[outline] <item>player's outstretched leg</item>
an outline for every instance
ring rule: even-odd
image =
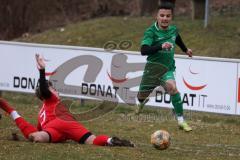
[[[7,114],[11,114],[12,110],[13,111],[15,110],[9,105],[7,101],[2,98],[0,98],[0,106]]]
[[[177,93],[171,96],[172,103],[174,107],[174,110],[176,114],[178,122],[179,128],[182,129],[187,132],[192,131],[192,129],[187,123],[184,119],[183,116],[183,106],[182,101],[180,95],[180,93]]]
[[[1,108],[12,117],[15,122],[17,126],[21,131],[23,133],[24,137],[28,139],[30,134],[35,132],[37,131],[36,127],[35,127],[29,123],[18,114],[17,111],[15,111],[13,107],[9,105],[7,101],[1,98],[0,99],[0,108]]]
[[[142,112],[145,105],[149,100],[148,96],[150,95],[151,91],[145,91],[143,92],[138,92],[138,93],[137,97],[139,102],[138,107],[136,111],[136,114],[140,114]]]
[[[143,100],[139,100],[139,102],[138,107],[136,111],[136,114],[140,114],[142,112],[145,105],[149,100],[149,98],[146,98],[146,99],[142,101]]]
[[[109,147],[110,146],[122,146],[131,147],[135,147],[135,146],[131,141],[123,139],[121,139],[117,137],[112,137],[110,141]]]
[[[121,139],[117,137],[110,137],[106,135],[101,135],[97,136],[91,135],[85,142],[85,144],[91,144],[101,146],[119,146],[130,147],[134,147],[135,145],[131,142],[129,140]]]

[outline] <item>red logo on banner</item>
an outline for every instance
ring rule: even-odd
[[[194,91],[199,90],[200,90],[206,87],[207,85],[208,84],[197,86],[192,85],[185,80],[183,76],[183,81],[186,87],[190,89],[191,90],[196,90]],[[189,67],[189,72],[194,75],[200,74],[191,70],[191,64]]]
[[[200,90],[206,87],[208,85],[196,86],[190,85],[188,82],[187,83],[183,77],[183,81],[187,88],[191,89],[192,90]]]
[[[238,103],[240,103],[240,79],[239,77],[238,86]]]
[[[128,80],[128,78],[121,79],[117,79],[113,77],[108,73],[107,73],[109,78],[110,78],[112,82],[117,83],[122,83]]]

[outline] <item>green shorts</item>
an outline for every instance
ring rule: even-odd
[[[147,64],[146,64],[142,78],[139,89],[139,92],[152,92],[154,89],[155,88],[159,86],[164,86],[165,82],[168,80],[175,80],[175,70],[173,70],[167,71],[166,67],[161,67],[163,66],[158,64],[154,66],[148,67]]]
[[[175,80],[175,78],[176,72],[174,71],[169,71],[165,73],[160,79],[165,82],[168,80]]]

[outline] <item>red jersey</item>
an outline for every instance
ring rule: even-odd
[[[38,115],[38,127],[37,125],[38,130],[42,130],[48,133],[49,135],[50,142],[60,142],[64,141],[68,139],[71,139],[80,143],[84,143],[88,137],[92,135],[83,125],[75,120],[72,115],[69,111],[68,105],[64,105],[60,100],[55,90],[51,91],[51,88],[49,88],[49,83],[50,82],[46,81],[45,74],[45,69],[40,69],[39,90],[40,88],[41,94],[40,96],[39,94],[40,99],[44,99],[42,107]]]
[[[40,125],[42,129],[44,125],[45,125],[50,121],[56,119],[56,113],[55,115],[56,106],[60,103],[60,99],[57,97],[59,96],[57,96],[52,93],[50,98],[43,101],[43,104],[38,114],[38,122]]]
[[[43,101],[43,105],[38,114],[38,129],[41,130],[46,127],[44,126],[51,121],[57,118],[66,121],[75,121],[75,120],[72,115],[69,111],[68,108],[63,105],[60,100],[58,96],[53,93],[52,93],[50,98]]]

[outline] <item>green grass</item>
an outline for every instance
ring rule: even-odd
[[[62,159],[121,159],[130,159],[134,160],[145,159],[167,159],[171,160],[178,159],[190,160],[194,159],[198,160],[203,159],[214,159],[218,160],[237,159],[240,155],[240,138],[239,140],[240,131],[239,127],[240,121],[239,116],[222,115],[199,112],[187,111],[185,113],[186,117],[193,128],[193,132],[187,133],[178,129],[177,124],[172,114],[171,110],[167,109],[146,107],[142,115],[137,115],[133,114],[135,109],[133,106],[120,105],[111,113],[96,120],[82,123],[95,134],[104,134],[121,137],[132,140],[137,146],[136,148],[114,147],[102,147],[83,145],[78,144],[72,141],[68,141],[64,143],[52,144],[33,143],[26,141],[22,136],[20,141],[15,141],[11,140],[11,133],[16,132],[21,135],[10,118],[4,114],[0,122],[0,160],[10,159],[14,160],[33,159],[49,159],[53,160]],[[31,95],[18,94],[14,93],[4,93],[3,97],[9,100],[12,105],[16,107],[20,114],[33,124],[36,124],[36,119],[39,105],[39,101]],[[150,134],[159,129],[166,129],[171,135],[171,146],[167,150],[161,151],[157,150],[150,145]],[[91,106],[94,104],[86,102],[86,106]],[[32,101],[24,100],[26,98]]]
[[[138,116],[133,114],[135,108],[131,106],[120,105],[115,111],[99,119],[82,123],[95,134],[104,134],[121,137],[132,140],[137,146],[136,148],[104,147],[81,145],[71,141],[65,143],[51,144],[32,143],[23,139],[17,142],[11,140],[11,132],[18,132],[20,134],[11,119],[4,114],[0,122],[0,160],[47,159],[53,160],[64,159],[82,159],[86,160],[91,159],[121,159],[133,160],[146,159],[153,160],[157,159],[172,160],[184,160],[217,159],[215,160],[239,159],[240,153],[240,121],[239,116],[221,115],[201,112],[185,111],[186,117],[193,128],[192,133],[186,133],[178,129],[177,124],[170,109],[144,108],[144,113]],[[132,41],[133,45],[129,50],[138,51],[140,40],[144,31],[152,22],[154,18],[146,17],[109,17],[107,18],[101,18],[69,25],[64,27],[65,30],[61,33],[60,28],[52,29],[40,34],[32,35],[27,38],[16,39],[16,41],[66,45],[97,47],[102,48],[105,43],[109,41],[115,41],[118,43],[123,40],[128,40]],[[203,21],[192,21],[183,17],[176,17],[174,23],[178,25],[181,35],[188,46],[193,49],[195,55],[222,57],[240,58],[239,50],[240,32],[239,24],[240,20],[238,17],[212,17],[208,29],[203,29]],[[4,93],[3,97],[9,100],[10,103],[16,107],[20,114],[33,124],[37,122],[36,118],[40,103],[38,100],[31,95],[12,93]],[[154,131],[159,129],[166,129],[171,135],[171,145],[169,149],[162,151],[154,149],[150,144],[150,136]],[[94,107],[95,101],[82,106],[79,110],[82,111]],[[74,109],[77,110],[76,105]]]
[[[62,33],[60,28],[52,29],[40,34],[32,35],[30,37],[26,38],[17,39],[17,41],[32,42],[38,43],[57,44],[64,45],[85,46],[102,48],[106,42],[111,41],[118,43],[124,40],[129,40],[134,45],[128,50],[139,51],[141,38],[145,29],[152,24],[154,18],[148,17],[108,17],[106,18],[101,18],[69,25],[64,27],[65,30]],[[195,55],[217,57],[240,58],[239,50],[240,32],[240,21],[238,17],[213,17],[210,19],[210,23],[207,29],[203,29],[203,20],[197,20],[193,21],[188,18],[182,17],[176,17],[173,23],[178,26],[181,35],[188,47],[193,49]],[[179,48],[176,53],[180,53]]]

